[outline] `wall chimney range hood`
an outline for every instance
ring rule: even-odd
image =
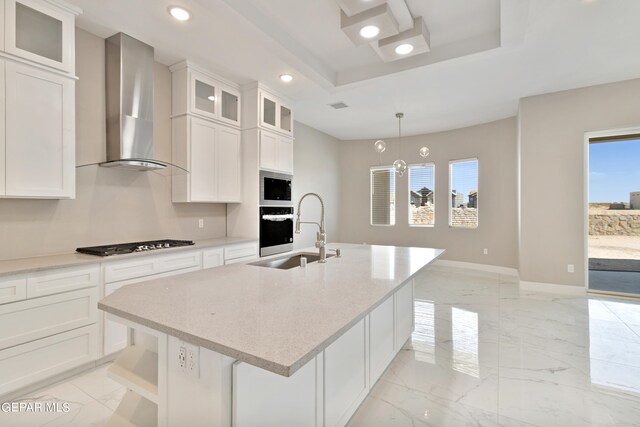
[[[123,33],[118,33],[105,40],[106,86],[106,113],[107,161],[99,165],[106,167],[114,167],[138,170],[149,170],[164,169],[169,163],[153,160],[153,114],[154,92],[154,48]]]

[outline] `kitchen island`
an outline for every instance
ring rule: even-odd
[[[326,263],[311,262],[306,266],[283,270],[247,264],[238,264],[125,286],[99,302],[99,308],[131,328],[130,345],[118,357],[110,369],[111,376],[127,385],[130,390],[114,415],[139,424],[178,425],[263,426],[344,425],[412,333],[413,327],[413,276],[443,253],[440,249],[342,244],[331,244],[341,249],[342,257],[329,257]]]

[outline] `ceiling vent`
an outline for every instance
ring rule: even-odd
[[[343,102],[338,102],[336,103],[330,104],[328,105],[332,107],[335,109],[341,109],[349,107]]]

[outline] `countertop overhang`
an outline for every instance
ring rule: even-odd
[[[342,256],[329,258],[326,263],[311,263],[305,268],[282,270],[245,264],[236,264],[128,285],[101,300],[97,306],[106,312],[233,358],[284,376],[290,376],[371,311],[420,270],[438,258],[445,250],[429,248],[358,245],[337,243],[329,246],[341,248]],[[318,250],[309,248],[302,251],[313,252]]]

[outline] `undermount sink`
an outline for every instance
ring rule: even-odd
[[[320,258],[317,253],[311,253],[303,252],[276,258],[249,263],[249,265],[281,269],[285,270],[301,266],[301,258],[304,257],[307,259],[307,263],[317,262]],[[333,254],[327,254],[327,258],[334,256]]]

